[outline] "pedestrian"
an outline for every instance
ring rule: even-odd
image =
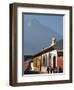
[[[52,73],[53,72],[53,68],[51,66],[50,72]]]
[[[47,71],[49,74],[49,67],[47,67]]]
[[[63,71],[63,70],[59,65],[59,73],[62,73]]]

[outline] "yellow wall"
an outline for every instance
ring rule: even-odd
[[[40,71],[41,65],[41,56],[37,56],[39,57],[35,57],[34,60],[34,70],[36,71]]]

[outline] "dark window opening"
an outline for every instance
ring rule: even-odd
[[[43,66],[47,66],[47,55],[46,55],[44,56],[43,57]]]
[[[53,68],[56,68],[56,56],[54,56],[53,59]]]

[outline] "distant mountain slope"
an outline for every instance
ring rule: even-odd
[[[62,36],[59,35],[58,32],[57,33],[54,29],[53,31],[51,27],[49,28],[39,23],[41,22],[37,21],[39,20],[33,19],[30,26],[29,27],[25,27],[26,23],[24,26],[25,29],[24,34],[24,50],[25,52],[23,53],[28,55],[29,54],[30,55],[31,53],[31,55],[41,50],[41,48],[48,47],[50,45],[52,38],[53,37],[57,38],[55,39],[58,40],[62,39]]]
[[[56,42],[56,46],[57,50],[63,50],[63,40],[60,40]]]

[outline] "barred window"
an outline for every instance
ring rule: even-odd
[[[44,55],[43,58],[43,66],[47,66],[47,55]]]
[[[51,54],[49,54],[49,66],[51,66]]]

